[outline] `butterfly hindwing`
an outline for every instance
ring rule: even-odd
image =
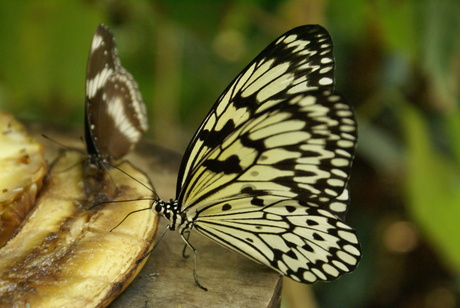
[[[346,225],[334,215],[326,210],[312,207],[304,207],[297,201],[277,201],[260,208],[251,208],[246,205],[251,203],[250,197],[235,199],[220,206],[221,210],[218,214],[211,208],[204,210],[197,218],[194,225],[197,231],[220,244],[260,263],[267,265],[280,273],[300,282],[313,283],[319,280],[330,281],[355,269],[360,257],[360,249],[355,231]]]

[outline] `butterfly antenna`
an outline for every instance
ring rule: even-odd
[[[125,216],[117,225],[110,230],[110,232],[111,232],[123,223],[130,215],[147,210],[151,210],[155,202],[152,202],[151,206],[149,207],[133,211],[132,211]],[[148,200],[152,200],[150,199],[138,199],[134,200],[128,200],[112,201],[107,202],[109,203],[124,202],[131,201]]]
[[[53,139],[45,134],[41,134],[42,137],[55,144],[56,144],[66,150],[73,151],[81,152],[81,150],[73,147],[68,146],[62,143],[57,141],[58,140]],[[59,172],[65,172],[73,168],[77,165],[81,163],[79,162],[78,162]]]
[[[45,134],[41,134],[42,137],[55,144],[56,144],[61,147],[68,150],[75,150],[77,149],[68,146],[54,139],[53,139],[47,135]]]
[[[148,190],[154,194],[155,198],[159,198],[158,194],[153,190],[145,184],[140,181],[134,177],[117,166],[112,164],[108,162],[103,162],[109,166],[116,169],[130,178]]]
[[[153,198],[139,198],[137,199],[119,200],[112,200],[102,201],[94,204],[87,208],[89,209],[87,210],[91,210],[99,206],[104,204],[119,203],[129,202],[142,201],[148,200],[149,201],[153,201],[157,199]],[[135,211],[147,210],[152,208],[153,206],[153,205],[151,206],[143,209],[137,210]]]

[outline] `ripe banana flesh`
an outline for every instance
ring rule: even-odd
[[[15,307],[105,307],[132,281],[143,265],[135,262],[151,248],[158,221],[157,216],[150,210],[131,215],[111,232],[111,230],[131,212],[150,207],[151,201],[108,203],[88,209],[83,182],[83,155],[75,151],[62,152],[52,165],[34,208],[15,235],[0,250],[0,306]],[[114,168],[108,170],[106,175],[108,186],[113,185],[117,188],[116,200],[133,200],[143,198],[152,198],[152,192]],[[128,174],[142,183],[149,183],[148,177],[125,162],[118,166]]]
[[[43,178],[47,171],[47,164],[44,157],[44,150],[42,145],[38,143],[31,137],[27,133],[24,127],[10,115],[0,111],[0,247],[4,244],[24,218],[35,203],[37,193],[41,186]]]

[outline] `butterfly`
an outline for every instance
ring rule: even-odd
[[[343,222],[349,203],[348,183],[357,139],[357,126],[352,108],[343,96],[334,91],[334,62],[331,37],[325,29],[318,25],[305,25],[288,31],[269,45],[235,78],[218,99],[193,137],[185,152],[178,175],[176,200],[166,201],[157,198],[152,204],[153,210],[169,220],[167,230],[178,230],[186,244],[196,255],[196,251],[188,240],[192,230],[240,254],[299,282],[310,283],[333,280],[355,269],[361,257],[360,247],[355,231]],[[194,267],[195,282],[202,288],[198,281]]]
[[[146,110],[137,84],[132,75],[121,66],[113,35],[109,28],[102,24],[97,27],[93,37],[88,60],[86,76],[85,119],[85,140],[87,151],[87,157],[84,178],[85,190],[89,203],[110,199],[108,191],[110,186],[106,184],[105,178],[106,170],[112,166],[113,161],[121,158],[131,151],[148,128]]]
[[[133,149],[148,127],[146,111],[138,86],[132,75],[121,66],[113,35],[109,28],[102,24],[97,27],[93,37],[87,65],[86,80],[85,121],[85,139],[89,158],[93,164],[98,165],[102,162],[110,162],[115,159],[120,159]]]

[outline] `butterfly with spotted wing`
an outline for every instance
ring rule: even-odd
[[[178,229],[182,238],[195,255],[196,265],[196,251],[188,240],[192,230],[250,259],[268,266],[281,274],[303,283],[333,280],[355,269],[361,257],[360,247],[355,231],[343,222],[349,203],[348,183],[357,139],[357,127],[352,108],[343,96],[334,91],[334,62],[331,37],[325,29],[318,25],[308,25],[295,28],[282,35],[261,52],[231,83],[213,106],[189,144],[181,164],[177,185],[177,199],[168,202],[157,198],[151,208],[168,219],[168,230]],[[198,286],[204,289],[198,281],[195,266],[194,277]]]

